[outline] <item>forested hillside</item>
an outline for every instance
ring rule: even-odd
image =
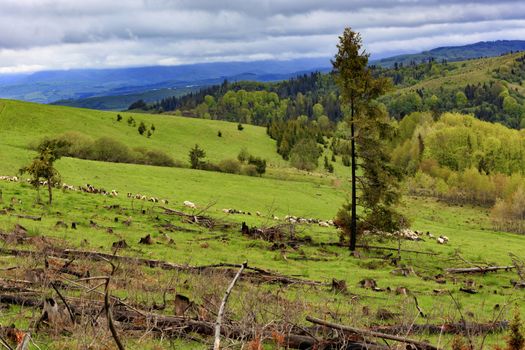
[[[525,90],[522,84],[525,76],[524,53],[516,53],[498,57],[451,63],[445,60],[438,62],[432,59],[425,63],[395,64],[393,68],[372,67],[375,75],[391,78],[394,87],[389,94],[380,100],[385,106],[393,118],[400,119],[413,112],[430,111],[435,116],[448,111],[472,114],[481,120],[497,122],[517,129],[522,127],[522,120],[525,114]],[[176,113],[199,118],[218,119],[263,125],[269,125],[272,121],[295,119],[303,115],[310,121],[325,115],[332,123],[341,120],[344,114],[339,103],[339,92],[330,73],[310,73],[283,82],[271,83],[237,82],[231,83],[226,82],[184,96],[166,98],[145,107],[148,111],[167,112],[176,111]]]
[[[444,60],[453,61],[462,61],[470,59],[475,59],[485,57],[491,57],[514,52],[525,50],[525,41],[521,40],[500,40],[496,41],[490,41],[482,42],[461,46],[453,46],[441,47],[415,54],[407,54],[390,57],[374,61],[375,64],[385,67],[392,67],[397,63],[409,64],[412,62],[423,62],[432,59],[438,61]]]

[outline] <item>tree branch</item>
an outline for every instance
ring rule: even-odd
[[[215,327],[215,331],[214,350],[220,350],[220,338],[222,318],[224,313],[225,307],[228,300],[230,294],[233,288],[240,276],[243,271],[247,266],[246,260],[241,266],[238,272],[233,279],[230,284],[226,291],[221,304],[219,310],[216,321]]]

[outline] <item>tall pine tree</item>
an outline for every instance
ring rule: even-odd
[[[374,100],[386,93],[391,88],[391,82],[385,78],[374,78],[371,71],[368,67],[368,55],[362,48],[362,40],[360,34],[347,27],[339,38],[338,52],[332,62],[336,82],[340,89],[343,106],[346,111],[345,121],[349,127],[349,131],[345,136],[350,142],[351,174],[351,186],[352,190],[350,203],[342,208],[338,214],[338,218],[349,218],[338,221],[345,223],[343,228],[350,236],[350,250],[355,251],[358,233],[366,229],[377,231],[385,230],[392,231],[398,229],[404,220],[393,208],[399,199],[399,182],[401,178],[401,173],[391,165],[386,142],[393,134],[393,127],[384,107]],[[357,215],[357,205],[362,206],[363,212],[361,216]],[[358,167],[361,171],[358,176]]]

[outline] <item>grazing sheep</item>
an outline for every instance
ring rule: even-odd
[[[227,214],[231,213],[230,212],[230,209],[222,209],[223,212]]]
[[[112,190],[110,193],[111,196],[116,197],[118,196],[118,192],[116,190]]]
[[[168,200],[164,199],[161,199],[160,201],[161,203],[166,205],[169,204]]]
[[[189,201],[188,202],[187,200],[183,202],[184,206],[185,206],[192,209],[196,209],[196,205],[193,202]]]
[[[330,227],[329,223],[324,221],[320,221],[318,224],[320,225],[318,226],[325,227]]]
[[[261,215],[260,211],[256,211],[256,215],[258,216],[262,216]]]

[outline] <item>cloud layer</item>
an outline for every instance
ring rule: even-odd
[[[270,59],[286,59],[302,57],[329,57],[334,54],[337,37],[347,25],[362,33],[368,51],[377,57],[403,52],[413,52],[445,45],[457,45],[486,40],[525,39],[525,1],[399,0],[288,0],[231,0],[227,1],[207,0],[84,0],[0,0],[0,73],[8,73],[49,69],[56,69],[158,65],[216,61]]]

